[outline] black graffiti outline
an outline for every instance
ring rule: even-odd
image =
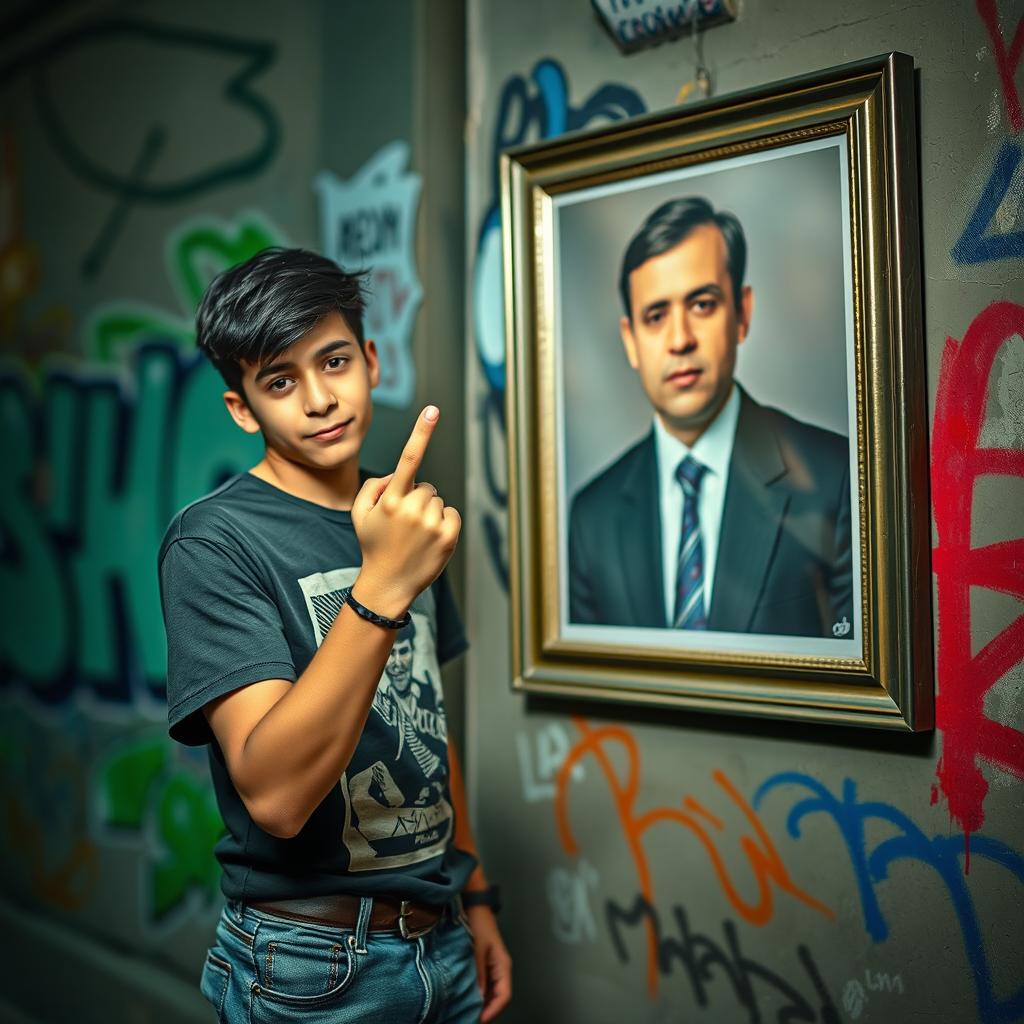
[[[252,88],[252,83],[276,60],[277,48],[273,42],[242,39],[206,30],[169,26],[139,19],[103,19],[69,30],[0,67],[0,86],[22,73],[30,74],[33,94],[43,131],[59,157],[76,176],[95,189],[118,199],[82,261],[82,274],[88,278],[95,277],[106,260],[133,204],[174,204],[238,180],[248,179],[262,172],[280,147],[281,123],[273,107]],[[47,75],[55,62],[78,49],[114,37],[141,39],[159,46],[210,51],[241,58],[243,67],[227,78],[222,92],[231,107],[251,114],[262,127],[262,138],[254,151],[174,182],[157,185],[146,180],[164,147],[168,134],[166,127],[158,123],[149,127],[126,175],[107,170],[80,148],[67,131]]]
[[[0,68],[0,86],[20,73],[30,72],[44,125],[52,133],[51,141],[71,170],[96,189],[137,201],[170,203],[194,196],[228,181],[251,176],[263,169],[277,150],[281,132],[279,118],[270,104],[250,88],[251,83],[271,66],[277,55],[277,46],[272,42],[240,39],[221,33],[165,25],[140,19],[121,18],[97,21],[68,31]],[[194,175],[179,183],[159,186],[142,184],[104,170],[79,149],[61,127],[61,119],[46,79],[47,67],[60,57],[86,43],[117,35],[138,37],[162,45],[211,50],[248,59],[243,67],[226,81],[223,94],[237,106],[250,112],[265,128],[263,142],[252,155],[227,162],[215,171]]]
[[[658,970],[663,976],[672,973],[673,961],[678,960],[683,964],[697,1005],[703,1010],[709,1007],[709,996],[705,984],[713,980],[711,969],[717,966],[731,984],[737,1000],[748,1011],[751,1024],[762,1024],[763,1019],[752,982],[759,980],[770,986],[789,1002],[777,1012],[776,1024],[816,1024],[841,1024],[841,1019],[807,946],[801,944],[796,947],[797,956],[812,984],[821,1004],[817,1011],[794,986],[764,965],[742,953],[736,924],[727,918],[722,921],[726,947],[718,946],[710,937],[691,931],[685,909],[676,903],[671,910],[681,937],[663,936],[658,911],[638,892],[629,910],[610,899],[605,902],[606,922],[619,963],[629,963],[629,951],[620,934],[619,925],[636,926],[646,917],[650,920],[656,937]]]

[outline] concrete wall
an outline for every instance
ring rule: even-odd
[[[21,5],[0,17],[0,397],[5,464],[0,501],[0,911],[5,937],[0,976],[0,1012],[39,1021],[208,1019],[196,982],[221,898],[213,845],[220,828],[203,751],[187,751],[166,739],[163,701],[164,643],[154,562],[159,539],[174,510],[260,458],[261,450],[232,425],[219,400],[223,382],[195,353],[191,319],[203,287],[216,272],[275,242],[330,250],[314,182],[325,171],[345,186],[385,147],[397,141],[408,147],[408,168],[423,179],[414,239],[408,235],[423,299],[410,308],[416,282],[396,271],[376,288],[393,287],[376,323],[386,333],[408,312],[415,388],[403,407],[379,405],[367,465],[392,466],[420,405],[435,400],[446,414],[426,470],[454,504],[463,501],[462,356],[464,13],[460,4],[395,3],[384,13],[373,4],[154,2]],[[460,718],[460,678],[447,679],[453,718]],[[376,194],[396,203],[401,183],[390,179]]]
[[[1020,4],[988,2],[742,2],[737,22],[707,31],[700,45],[718,95],[896,49],[914,56],[919,90],[923,265],[935,541],[950,537],[967,514],[974,546],[1011,542],[987,568],[980,557],[967,567],[935,561],[938,730],[911,736],[524,698],[510,692],[502,355],[500,344],[496,162],[501,147],[670,105],[693,92],[694,44],[688,39],[622,57],[584,4],[475,0],[469,6],[468,276],[473,310],[469,389],[468,605],[473,646],[467,671],[476,822],[489,873],[506,888],[503,924],[515,962],[514,1021],[1016,1021],[1024,1018],[1024,788],[1024,623],[1021,605],[1024,409],[1024,224],[1021,211]],[[1005,450],[1002,474],[972,481],[974,443],[937,402],[968,395],[988,404],[980,445]],[[882,868],[892,836],[905,843],[904,855]]]

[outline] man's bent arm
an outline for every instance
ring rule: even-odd
[[[264,830],[281,838],[295,835],[338,781],[357,745],[396,634],[364,620],[345,604],[329,630],[315,656],[295,683],[278,679],[255,683],[212,701],[204,710],[222,751],[233,782],[254,821]]]

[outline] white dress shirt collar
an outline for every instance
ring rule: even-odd
[[[724,480],[727,474],[733,446],[740,407],[739,387],[734,383],[729,396],[719,413],[709,427],[701,435],[691,448],[667,431],[658,416],[654,416],[654,429],[657,452],[658,472],[663,487],[677,483],[675,473],[680,461],[688,454]]]

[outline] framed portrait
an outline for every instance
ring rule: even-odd
[[[501,167],[507,337],[513,686],[531,692],[910,730],[933,727],[926,398],[922,333],[914,87],[912,58],[894,53],[749,91],[506,152]]]

